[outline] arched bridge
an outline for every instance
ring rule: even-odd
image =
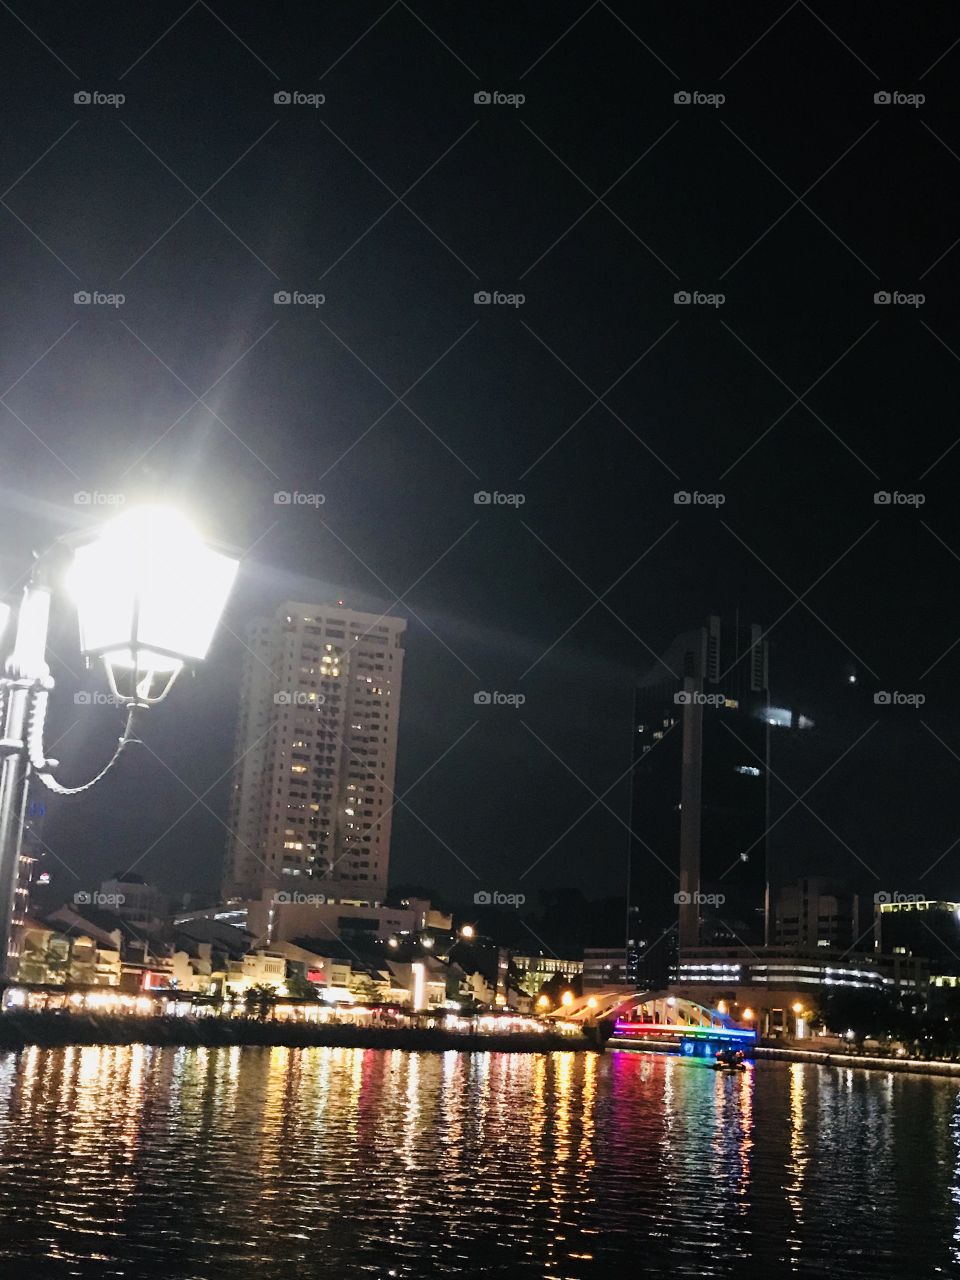
[[[586,993],[548,1016],[579,1024],[586,1029],[595,1027],[599,1023],[613,1024],[613,1040],[670,1044],[688,1055],[712,1056],[720,1046],[747,1047],[757,1039],[754,1028],[736,1021],[728,1014],[665,991],[627,991],[622,987],[609,987]]]
[[[741,1032],[752,1037],[753,1028],[734,1021],[727,1013],[663,991],[638,992],[621,986],[590,991],[552,1013],[549,1017],[588,1026],[601,1021],[613,1021],[620,1028],[647,1029],[653,1034],[669,1029],[678,1035],[686,1031],[696,1034],[712,1031],[720,1033]]]

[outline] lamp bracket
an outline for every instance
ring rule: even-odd
[[[85,783],[74,787],[66,787],[50,774],[50,768],[57,765],[57,761],[47,759],[43,746],[43,736],[47,706],[52,681],[37,682],[41,687],[34,688],[27,714],[26,743],[16,744],[15,750],[26,750],[31,769],[45,786],[56,794],[67,796],[83,793],[99,783],[113,768],[128,745],[140,741],[131,734],[136,706],[130,705],[124,731],[112,756],[105,766],[91,779]]]
[[[123,693],[118,687],[115,669],[108,656],[104,655],[103,660],[111,695],[118,704],[132,709],[137,708],[146,709],[164,700],[170,691],[177,676],[182,669],[182,665],[167,673],[141,672],[135,668],[132,675],[133,694]],[[157,692],[150,692],[158,675],[162,681]]]

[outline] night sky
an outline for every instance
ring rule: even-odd
[[[960,532],[957,527],[960,219],[960,15],[943,5],[472,3],[56,4],[2,5],[0,220],[0,588],[14,594],[31,550],[112,510],[75,493],[182,503],[213,540],[242,556],[241,578],[209,662],[143,724],[147,746],[88,797],[49,810],[41,832],[63,893],[130,866],[171,892],[218,885],[244,624],[288,598],[347,601],[409,618],[392,875],[464,900],[483,888],[534,896],[542,886],[577,885],[593,896],[622,893],[629,840],[633,685],[676,633],[733,607],[769,628],[773,697],[817,721],[783,780],[805,799],[778,831],[779,875],[827,871],[868,888],[960,894],[960,716]],[[53,638],[59,684],[50,732],[68,781],[95,773],[121,726],[110,708],[74,705],[75,691],[105,689],[101,674],[81,672],[74,618],[62,603]],[[525,696],[523,707],[474,704],[478,689]],[[879,690],[925,696],[923,706],[874,704]],[[323,494],[323,504],[277,505],[276,491]],[[275,304],[277,291],[325,296],[322,305]],[[121,305],[74,303],[78,290],[125,297]],[[676,504],[676,491],[724,496],[723,504]],[[523,296],[522,305],[474,303],[479,291]],[[475,504],[476,491],[522,496],[523,503]],[[923,503],[874,503],[876,491],[923,496]],[[276,93],[326,96],[323,105],[273,101]],[[525,96],[525,102],[474,102],[478,92]],[[675,304],[679,290],[724,300]],[[126,97],[75,105],[76,92]],[[925,300],[874,303],[881,290]],[[926,98],[877,104],[877,92]]]

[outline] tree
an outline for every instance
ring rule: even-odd
[[[361,972],[353,975],[350,987],[351,994],[355,996],[359,1002],[366,1004],[377,1003],[380,997],[380,990],[378,984],[368,972]]]
[[[896,1034],[903,1022],[903,1012],[895,1001],[885,993],[859,988],[836,987],[825,997],[821,1005],[820,1016],[824,1025],[835,1034],[844,1035],[851,1030],[858,1051],[862,1050],[864,1041],[868,1038],[879,1038]]]
[[[319,991],[318,986],[308,980],[300,969],[293,969],[286,979],[286,987],[289,995],[298,999],[311,1000],[319,998]]]
[[[261,1021],[265,1021],[276,1000],[276,989],[268,984],[258,984],[248,988],[244,994],[244,999],[248,1017],[255,1017]]]

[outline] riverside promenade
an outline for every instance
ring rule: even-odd
[[[212,1047],[250,1045],[297,1047],[321,1046],[417,1050],[479,1050],[489,1052],[524,1052],[579,1051],[594,1047],[585,1035],[548,1029],[541,1031],[508,1031],[406,1026],[360,1026],[347,1024],[262,1020],[252,1018],[113,1015],[90,1012],[7,1012],[0,1016],[0,1049],[21,1049],[27,1046],[50,1047],[97,1044]]]

